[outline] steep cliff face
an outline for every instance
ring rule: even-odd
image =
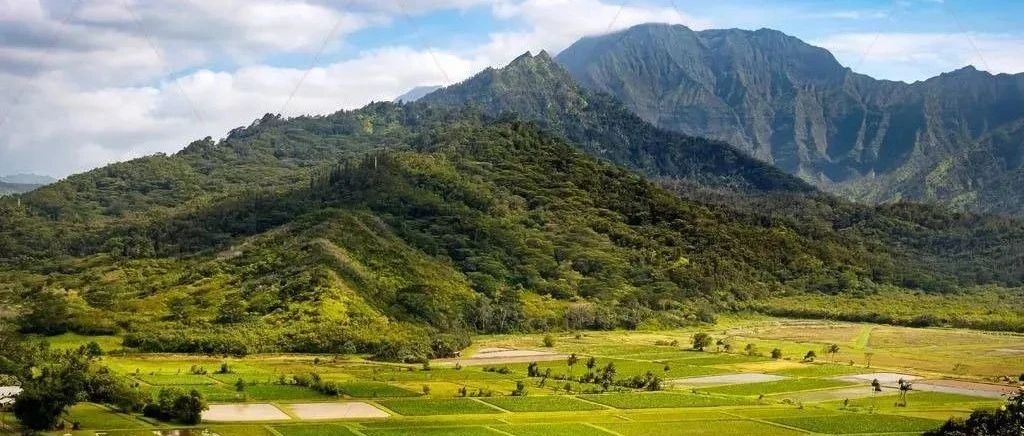
[[[1024,200],[1001,196],[1006,183],[1019,183],[1021,167],[1021,123],[1024,119],[1024,74],[995,76],[969,67],[914,84],[877,80],[854,72],[840,65],[829,52],[774,30],[712,30],[695,32],[685,27],[653,24],[634,27],[619,33],[583,39],[560,54],[557,59],[583,87],[612,94],[642,118],[658,126],[689,134],[728,141],[758,158],[827,189],[862,201],[882,202],[900,199],[946,203],[961,209],[1018,213],[1024,211]]]

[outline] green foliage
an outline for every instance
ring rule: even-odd
[[[713,343],[713,338],[708,334],[703,332],[699,332],[694,335],[692,341],[692,348],[695,350],[704,351],[705,348],[710,347]]]
[[[712,319],[714,310],[774,310],[759,302],[824,294],[878,295],[911,284],[939,291],[948,285],[985,279],[984,270],[946,271],[954,256],[947,242],[964,238],[963,228],[982,226],[989,235],[977,235],[983,259],[1010,266],[1021,225],[1014,221],[993,222],[909,207],[863,208],[805,193],[791,194],[763,185],[781,198],[799,197],[779,214],[743,195],[735,206],[671,192],[635,174],[576,151],[571,144],[527,122],[490,119],[472,110],[445,110],[423,105],[373,104],[357,111],[287,120],[271,116],[231,133],[224,141],[199,140],[175,156],[157,156],[105,167],[23,195],[21,205],[0,199],[0,300],[15,305],[23,332],[124,333],[124,346],[142,351],[237,355],[263,352],[364,353],[379,359],[410,362],[454,355],[475,332],[548,331],[559,328],[627,328],[688,325]],[[733,176],[706,169],[689,150],[677,156],[678,170],[719,187]],[[595,147],[610,147],[620,132],[636,139],[657,133],[639,125],[588,140]],[[1020,267],[1007,267],[1000,279],[1019,280]]]
[[[174,421],[189,425],[193,425],[201,422],[201,413],[209,408],[199,391],[194,389],[187,393],[179,388],[161,388],[154,402],[149,403],[142,409],[145,416],[165,421]]]

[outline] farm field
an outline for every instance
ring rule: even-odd
[[[918,383],[966,381],[975,386],[1010,389],[1003,378],[1024,373],[1024,356],[999,350],[1024,348],[1024,336],[963,330],[917,329],[864,324],[799,321],[760,317],[724,319],[714,326],[668,331],[555,333],[553,347],[543,347],[542,335],[480,336],[463,354],[467,359],[447,359],[430,365],[371,362],[362,356],[263,355],[234,358],[181,355],[136,354],[124,349],[103,355],[100,362],[153,395],[167,386],[200,392],[213,407],[207,421],[194,428],[200,434],[263,436],[390,435],[636,435],[825,434],[918,433],[938,426],[951,416],[966,416],[972,409],[998,407],[1003,400],[991,396],[912,390],[903,405],[888,379],[903,374]],[[82,402],[67,415],[68,430],[52,434],[129,436],[162,434],[180,427]],[[708,332],[717,343],[700,352],[689,349],[695,332]],[[610,369],[616,382],[604,385],[579,379],[587,373],[602,374]],[[521,356],[560,356],[566,359],[536,361],[533,378]],[[56,337],[55,342],[65,348],[95,339],[81,336]],[[654,378],[661,382],[657,393],[630,384]],[[315,380],[330,381],[339,394],[324,394],[315,388]],[[886,389],[874,393],[869,382],[880,376]],[[487,359],[472,359],[476,350],[487,350]],[[101,337],[102,344],[116,344],[116,338]],[[816,359],[803,359],[812,350]],[[771,358],[774,348],[783,355]]]

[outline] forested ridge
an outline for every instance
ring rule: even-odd
[[[988,284],[987,292],[1015,293],[1022,280],[1022,224],[1012,219],[962,214],[909,204],[863,207],[822,194],[723,145],[659,131],[634,118],[618,118],[607,110],[585,115],[579,130],[565,131],[576,119],[559,112],[560,126],[502,110],[426,101],[412,104],[375,103],[358,110],[285,120],[270,114],[220,140],[200,139],[173,156],[157,155],[100,168],[0,202],[0,295],[24,332],[50,334],[67,331],[124,335],[126,345],[144,350],[243,354],[268,351],[369,352],[381,358],[405,360],[447,355],[466,345],[472,332],[659,327],[710,321],[720,311],[773,310],[765,301],[820,296],[848,299],[899,293],[958,294]],[[1019,312],[1000,312],[985,328],[1022,329]],[[935,317],[930,324],[975,325],[961,319]],[[804,316],[828,315],[808,309]]]

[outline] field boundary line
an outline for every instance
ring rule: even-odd
[[[338,427],[345,428],[357,435],[362,436],[366,436],[366,434],[361,431],[361,429],[351,425],[348,425],[336,424]]]
[[[270,425],[264,425],[263,427],[268,431],[274,435],[277,436],[284,436],[283,434],[275,429]]]
[[[617,436],[623,436],[622,434],[605,428],[592,423],[586,422],[581,423],[586,426],[590,427],[603,432]]]
[[[498,406],[482,400],[478,398],[474,397],[465,397],[471,400],[490,407],[505,413],[515,413],[513,412],[505,409]]]
[[[494,432],[508,436],[515,436],[514,434],[498,429],[494,428],[490,425],[483,426],[483,428],[485,428]]]
[[[621,410],[611,406],[593,401],[581,397],[581,396],[577,395],[573,395],[572,397],[580,401],[598,406],[602,407],[605,410]]]

